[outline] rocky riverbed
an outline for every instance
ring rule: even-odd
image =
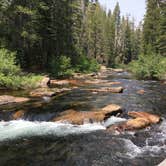
[[[0,91],[0,153],[1,157],[0,159],[1,165],[46,165],[71,166],[75,165],[82,166],[105,166],[109,165],[118,166],[129,165],[133,166],[148,165],[155,166],[165,159],[166,153],[166,115],[165,111],[166,107],[166,86],[163,82],[137,80],[133,78],[131,74],[121,70],[104,69],[99,73],[95,73],[88,75],[77,74],[74,78],[67,80],[53,80],[45,79],[42,83],[42,88],[30,91]]]

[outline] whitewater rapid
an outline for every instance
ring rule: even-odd
[[[64,136],[72,134],[75,135],[85,133],[89,133],[95,131],[102,130],[106,130],[106,127],[112,124],[122,121],[124,121],[124,119],[115,117],[112,117],[109,119],[104,123],[86,123],[82,125],[73,125],[68,123],[56,122],[37,122],[39,121],[34,122],[22,120],[11,121],[5,122],[0,122],[0,141],[13,140],[19,138],[25,138],[35,136],[45,136],[49,135],[58,136]]]
[[[153,133],[151,136],[152,137],[147,138],[145,142],[146,142],[146,145],[144,146],[137,146],[134,142],[129,139],[123,138],[119,138],[123,141],[126,151],[125,156],[123,153],[123,157],[131,158],[131,159],[139,156],[140,155],[147,154],[152,157],[153,157],[157,154],[159,154],[166,153],[166,123],[166,119],[163,119],[162,123],[160,124],[159,129],[158,131]],[[153,141],[156,143],[153,145],[151,145],[152,140]]]

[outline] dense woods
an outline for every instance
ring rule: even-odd
[[[16,62],[24,71],[52,73],[54,76],[69,75],[74,71],[84,72],[91,71],[97,71],[98,67],[98,64],[104,64],[110,67],[115,67],[121,64],[127,64],[134,60],[139,59],[139,55],[142,54],[147,55],[150,51],[157,56],[165,56],[166,48],[165,44],[166,42],[166,17],[165,0],[147,0],[147,12],[145,16],[144,23],[136,27],[134,20],[127,16],[122,16],[120,12],[120,7],[118,3],[113,11],[108,11],[96,0],[63,0],[59,1],[53,0],[0,0],[0,47],[5,48],[13,52],[16,52]]]
[[[5,46],[10,49],[15,51],[16,50],[18,54],[17,59],[23,68],[29,69],[34,67],[45,70],[48,69],[51,61],[61,56],[65,56],[70,57],[73,65],[77,64],[80,56],[94,57],[98,62],[113,65],[117,62],[122,62],[129,63],[132,59],[137,57],[139,51],[137,46],[136,46],[140,38],[139,29],[135,27],[134,22],[130,21],[128,17],[121,17],[119,4],[116,5],[114,11],[107,13],[103,7],[96,1],[94,2],[90,2],[83,0],[65,1],[67,0],[57,1],[53,0],[45,1],[31,1],[14,0],[10,1],[4,1],[1,5],[1,45]]]

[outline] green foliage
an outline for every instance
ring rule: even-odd
[[[135,25],[133,20],[131,21],[129,16],[125,17],[121,17],[119,4],[118,2],[113,11],[107,12],[97,0],[92,1],[86,0],[75,0],[71,1],[63,0],[59,1],[55,0],[27,0],[29,1],[18,0],[11,1],[1,0],[0,5],[0,45],[10,50],[14,50],[18,53],[16,59],[18,64],[25,70],[31,70],[50,71],[55,77],[70,76],[75,70],[79,72],[90,72],[97,71],[99,67],[98,63],[115,67],[119,66],[121,64],[127,64],[133,60],[138,59],[138,55],[142,52],[150,55],[148,52],[149,48],[154,52],[165,56],[166,48],[165,44],[166,38],[165,30],[166,16],[165,4],[163,0],[147,0],[147,10],[144,21],[143,28],[141,24],[137,27]],[[15,65],[15,53],[9,53],[5,50],[1,50],[0,65],[1,78],[8,76],[13,79],[20,80],[13,77],[15,76],[19,76],[21,72],[20,67]],[[158,77],[158,73],[145,72],[145,77]],[[149,71],[148,67],[144,67],[147,71]],[[49,56],[55,54],[56,52],[56,56]]]
[[[71,59],[69,57],[65,56],[61,56],[59,57],[55,57],[52,61],[50,65],[51,70],[50,71],[53,76],[58,77],[68,77],[72,75],[74,71],[71,66]]]
[[[152,47],[152,51],[156,53],[158,53],[158,47],[157,49],[159,33],[160,13],[161,15],[159,7],[158,0],[147,0],[147,9],[146,14],[144,19],[143,30],[143,43],[144,53],[147,54],[147,49],[146,51],[147,45],[150,45]]]
[[[159,1],[160,13],[159,28],[158,44],[159,53],[163,56],[165,56],[166,58],[166,5],[164,1],[160,0]]]
[[[80,56],[77,63],[78,63],[76,66],[76,71],[86,73],[93,72],[97,72],[99,70],[100,66],[97,61],[96,59],[92,58],[86,58],[88,57],[81,55],[83,56]]]
[[[0,73],[0,87],[4,87],[5,88],[18,90],[19,89],[27,89],[36,88],[38,85],[38,81],[39,83],[41,79],[43,79],[41,78],[43,77],[38,75],[38,76],[31,74],[25,76],[15,75],[9,75],[5,76],[4,74]]]
[[[21,70],[20,67],[15,65],[16,60],[15,62],[16,53],[8,51],[7,49],[0,49],[0,73],[3,73],[5,75],[11,75],[16,74],[16,75],[20,73]]]
[[[10,51],[6,49],[0,49],[0,87],[3,87],[11,89],[21,89],[34,88],[38,86],[38,82],[42,79],[42,76],[39,76],[31,74],[26,75],[21,71],[20,67],[15,64],[15,61],[16,53]]]
[[[166,72],[166,58],[162,57],[162,56],[151,53],[152,54],[146,55],[141,55],[137,61],[134,61],[129,64],[129,70],[131,70],[139,79],[143,78],[144,79],[161,79],[162,77]]]
[[[96,59],[98,63],[112,66],[117,65],[114,63],[122,63],[126,59],[130,62],[131,50],[136,51],[130,47],[132,47],[130,43],[139,43],[132,40],[138,40],[138,36],[131,40],[131,25],[129,20],[128,23],[128,32],[126,29],[127,23],[127,19],[125,18],[122,25],[122,20],[120,14],[120,7],[118,2],[113,12],[107,13],[106,9],[104,9],[98,1],[78,0],[70,1],[64,0],[60,1],[54,0],[31,0],[25,1],[19,0],[6,3],[6,0],[3,0],[2,6],[0,2],[0,44],[9,49],[17,51],[17,61],[23,70],[41,70],[46,72],[49,71],[57,76],[66,75],[71,75],[72,69],[60,72],[58,67],[55,71],[55,66],[62,66],[55,63],[55,57],[51,55],[55,52],[57,57],[64,55],[71,58],[71,64],[76,67],[77,63],[77,58],[81,55],[85,55],[88,57],[92,57]],[[78,70],[86,71],[86,67],[90,71],[94,71],[97,67],[97,63],[92,60],[91,65],[84,60],[85,67],[78,63]],[[135,29],[133,29],[133,33],[135,34]],[[134,56],[137,56],[135,52]]]

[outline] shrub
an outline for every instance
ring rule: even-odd
[[[157,55],[152,53],[148,55],[141,55],[137,61],[134,61],[129,64],[129,70],[130,70],[137,76],[135,77],[146,79],[161,79],[164,74],[166,73],[166,58],[159,55]]]
[[[79,64],[76,65],[76,69],[78,72],[82,72],[86,73],[91,72],[96,72],[98,71],[100,67],[97,61],[95,60],[97,59],[92,58],[88,58],[85,56],[80,56],[77,63]]]
[[[10,75],[6,76],[4,74],[0,73],[0,87],[5,87],[5,88],[17,90],[18,89],[24,89],[35,88],[39,85],[37,84],[42,78],[42,76],[38,76],[30,74],[25,76],[14,75]]]
[[[74,71],[72,68],[71,63],[71,59],[69,57],[65,56],[61,56],[59,57],[55,57],[52,61],[50,65],[51,69],[50,71],[53,76],[58,77],[67,77],[72,75]]]
[[[28,75],[22,72],[20,68],[20,67],[15,64],[15,59],[16,53],[11,52],[5,49],[0,49],[0,86],[3,87],[11,89],[21,89],[34,88],[38,86],[38,83],[42,78],[43,77],[39,75],[29,74]]]
[[[15,60],[16,54],[15,52],[11,52],[6,49],[2,48],[1,50],[0,48],[0,73],[3,73],[4,75],[15,74],[19,74],[21,71],[20,67],[15,64]]]

